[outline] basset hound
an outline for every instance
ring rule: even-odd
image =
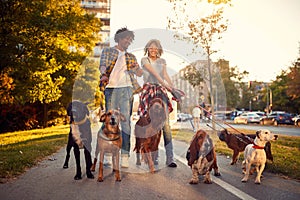
[[[214,169],[214,175],[216,176],[220,176],[218,169],[216,155],[213,142],[211,138],[209,136],[205,131],[200,129],[197,132],[194,136],[190,144],[186,157],[188,161],[188,165],[191,167],[192,173],[192,177],[189,183],[192,184],[197,184],[199,183],[199,179],[198,175],[204,175],[204,183],[209,184],[213,183],[212,182],[210,175],[211,170]]]

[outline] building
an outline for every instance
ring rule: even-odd
[[[99,18],[101,20],[102,24],[101,30],[99,30],[99,31],[101,35],[101,41],[95,44],[95,46],[93,56],[95,57],[99,57],[102,49],[109,46],[110,30],[110,24],[111,4],[111,0],[81,0],[81,7],[85,9],[86,11],[90,13],[94,13],[98,19]]]
[[[172,82],[175,88],[177,88],[185,92],[185,96],[182,101],[178,107],[181,113],[182,112],[187,113],[191,113],[192,108],[196,105],[198,105],[202,103],[203,102],[207,103],[209,98],[208,97],[208,88],[206,82],[200,82],[200,85],[198,85],[194,87],[186,80],[184,80],[184,73],[188,70],[188,66],[179,71],[179,72],[171,77]],[[195,65],[201,68],[202,66],[207,64],[207,60],[200,60],[193,63],[191,65]]]

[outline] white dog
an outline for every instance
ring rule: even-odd
[[[250,170],[252,165],[255,165],[257,174],[255,181],[256,184],[260,184],[261,181],[260,178],[265,167],[266,159],[266,154],[264,150],[264,146],[268,141],[277,140],[278,136],[273,134],[268,130],[258,130],[256,133],[256,137],[253,144],[248,144],[245,149],[244,153],[244,157],[243,166],[245,169],[245,175],[243,179],[242,178],[242,182],[247,182],[248,178],[249,178]]]

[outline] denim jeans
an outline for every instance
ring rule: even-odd
[[[164,143],[166,154],[166,164],[168,165],[174,162],[173,148],[172,139],[171,126],[170,128],[169,113],[167,108],[166,117],[167,117],[165,123],[163,127],[163,135]]]
[[[106,111],[110,110],[111,109],[119,109],[121,113],[125,116],[126,121],[122,122],[121,123],[122,145],[121,154],[127,154],[129,155],[130,150],[130,146],[131,124],[131,118],[133,102],[133,91],[131,87],[123,87],[121,88],[106,88],[104,92],[105,98],[105,102]]]

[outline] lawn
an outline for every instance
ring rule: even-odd
[[[69,126],[59,126],[43,129],[38,129],[27,131],[23,131],[8,133],[0,134],[0,182],[6,182],[6,180],[17,176],[23,173],[26,169],[31,167],[35,165],[44,158],[56,152],[67,143],[67,137],[69,130]]]

